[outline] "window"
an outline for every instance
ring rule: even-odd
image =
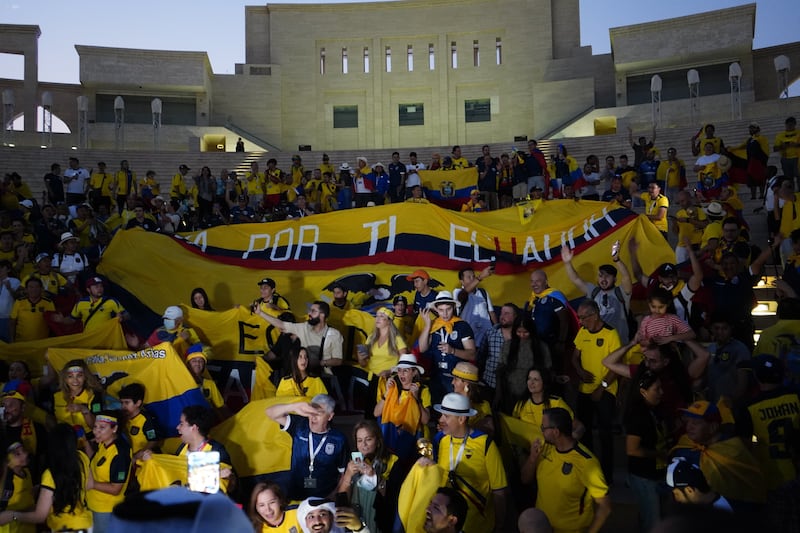
[[[415,103],[411,104],[399,104],[399,126],[407,126],[424,125],[424,107],[422,103]]]
[[[456,42],[451,42],[451,66],[454,70],[458,68],[458,62],[457,49]]]
[[[326,58],[326,52],[325,48],[321,48],[320,51],[320,74],[323,75],[325,74],[326,66],[325,62]]]
[[[349,69],[348,52],[347,48],[342,48],[342,72],[343,74],[347,74]]]
[[[489,122],[491,119],[491,106],[490,99],[465,100],[465,122],[469,123],[474,122]]]
[[[352,105],[354,106],[334,106],[333,111],[333,116],[334,128],[358,128],[358,106]]]
[[[413,46],[408,44],[407,49],[407,68],[409,72],[413,72]]]
[[[392,70],[392,68],[391,47],[387,46],[385,49],[385,69],[387,73],[390,73]]]
[[[364,73],[369,73],[370,71],[370,66],[369,51],[368,47],[364,47],[363,59],[364,69]]]
[[[479,67],[480,65],[479,42],[478,40],[474,40],[473,43],[473,66],[475,67]]]
[[[496,38],[496,47],[495,51],[496,61],[496,65],[501,65],[502,63],[502,42],[500,38]]]
[[[435,68],[435,51],[434,46],[432,43],[428,45],[428,56],[429,70],[434,70]]]

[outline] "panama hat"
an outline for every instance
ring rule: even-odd
[[[469,399],[467,397],[457,393],[448,393],[443,399],[441,404],[434,405],[434,409],[439,412],[445,414],[457,416],[464,416],[471,417],[478,413],[477,411],[471,407]]]

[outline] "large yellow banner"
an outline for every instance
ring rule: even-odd
[[[330,299],[329,284],[346,276],[355,290],[388,298],[399,293],[411,294],[412,286],[404,277],[418,268],[425,268],[439,288],[451,290],[458,285],[457,270],[470,266],[480,270],[496,259],[496,274],[481,283],[495,302],[525,303],[529,294],[529,271],[544,268],[552,285],[572,298],[580,296],[561,267],[560,249],[563,242],[576,250],[575,266],[582,277],[594,280],[597,266],[610,260],[611,244],[618,239],[624,243],[634,237],[642,244],[641,262],[646,272],[675,257],[665,241],[648,220],[628,210],[598,202],[561,200],[546,202],[533,216],[533,222],[521,227],[515,208],[483,213],[459,213],[424,204],[398,204],[337,212],[281,222],[224,226],[174,237],[137,230],[120,231],[112,241],[98,269],[112,281],[126,289],[154,312],[161,313],[168,306],[188,302],[193,287],[204,286],[215,309],[229,309],[236,304],[248,305],[259,295],[257,281],[268,275],[277,282],[277,291],[288,299],[295,314],[304,317],[307,304],[321,297]],[[622,259],[627,262],[627,246],[622,246]]]

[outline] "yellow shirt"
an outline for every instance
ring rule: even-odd
[[[53,302],[46,298],[42,298],[34,304],[29,301],[26,297],[15,302],[12,308],[10,318],[16,321],[15,333],[14,338],[15,342],[21,342],[48,338],[50,333],[43,314],[48,311],[56,311]]]
[[[203,378],[201,389],[203,395],[209,403],[211,405],[215,408],[220,408],[224,406],[224,400],[215,382],[211,379],[207,378]]]
[[[546,407],[544,402],[538,404],[533,402],[529,397],[528,399],[517,402],[512,413],[513,417],[529,423],[534,426],[536,435],[531,439],[544,438],[541,432],[542,418],[543,411]],[[572,418],[574,419],[573,411],[563,399],[557,396],[550,396],[549,408],[561,407],[567,410]]]
[[[651,197],[649,193],[643,193],[641,196],[645,204],[645,214],[650,215],[656,215],[661,208],[668,210],[669,202],[666,196],[660,194],[654,201]],[[664,216],[661,220],[650,220],[659,231],[665,232],[668,231],[668,221],[667,214],[665,211]]]
[[[25,467],[21,476],[16,474],[10,469],[7,475],[13,476],[12,490],[12,494],[7,496],[8,497],[6,509],[14,511],[28,511],[35,507],[32,478],[29,469]],[[36,528],[33,524],[23,524],[29,528],[13,530],[19,532],[27,531],[34,532]]]
[[[247,186],[247,192],[249,195],[258,194],[263,194],[264,191],[265,175],[263,172],[256,173],[255,176],[252,172],[248,172],[245,176],[245,182]]]
[[[678,244],[683,243],[685,238],[689,237],[691,244],[698,244],[702,243],[703,229],[697,227],[691,222],[681,222],[680,220],[677,222],[678,230]],[[690,207],[692,208],[679,210],[676,214],[677,219],[686,219],[698,221],[703,221],[708,219],[705,213],[701,208],[695,207]]]
[[[800,143],[800,133],[797,129],[790,131],[786,131],[780,132],[776,135],[774,144],[777,151],[781,152],[781,157],[787,159],[796,159],[800,154],[800,148],[797,146],[783,146],[784,144],[789,142],[794,143]]]
[[[593,333],[582,326],[574,339],[575,349],[580,351],[580,362],[583,369],[593,374],[594,378],[592,383],[579,382],[579,391],[586,394],[591,394],[601,383],[608,371],[601,360],[622,346],[617,331],[606,324],[598,332]],[[618,381],[614,380],[606,390],[616,396],[618,388]]]
[[[464,169],[469,167],[469,163],[467,159],[463,157],[457,158],[451,158],[452,164],[452,169],[456,170],[460,169]]]
[[[682,160],[677,159],[671,162],[668,160],[661,161],[657,169],[657,180],[665,182],[667,187],[677,187],[680,185],[681,169],[685,166]]]
[[[280,381],[276,391],[276,397],[301,397],[312,398],[318,394],[329,394],[321,378],[315,377],[306,377],[302,382],[302,387],[298,385],[291,376],[286,376]]]
[[[101,443],[90,464],[92,475],[95,481],[106,483],[123,484],[122,489],[118,495],[113,495],[94,489],[87,491],[87,504],[92,511],[105,513],[112,512],[115,505],[125,500],[125,491],[129,477],[132,457],[130,448],[122,438],[117,438],[110,446]]]
[[[134,418],[127,421],[125,431],[131,444],[131,451],[133,455],[147,448],[147,443],[158,440],[158,436],[153,422],[141,410]]]
[[[381,346],[376,342],[369,347],[370,357],[367,366],[367,370],[372,374],[379,374],[384,371],[389,370],[396,365],[399,357],[389,353],[389,346],[388,341]],[[408,348],[405,342],[400,336],[396,336],[396,341],[398,352]]]
[[[90,188],[100,190],[100,194],[104,197],[111,197],[111,186],[114,182],[114,176],[109,172],[95,172],[90,177]]]
[[[707,225],[702,234],[701,247],[706,247],[710,239],[715,239],[719,240],[722,236],[722,225],[721,221],[713,221]]]
[[[71,317],[84,323],[84,331],[90,331],[102,326],[107,321],[117,319],[125,310],[119,302],[111,298],[102,298],[96,301],[91,301],[91,298],[87,297],[78,301],[73,308],[71,313]]]
[[[69,412],[67,409],[68,402],[64,395],[63,391],[57,391],[54,395],[54,414],[58,422],[66,423],[73,427],[79,426],[82,427],[85,433],[89,433],[92,429],[86,422],[82,413],[78,412]],[[89,389],[85,389],[76,397],[72,398],[71,403],[82,405],[87,405],[91,413],[96,414],[100,412],[103,407],[99,398],[96,399],[94,392]]]
[[[88,458],[82,451],[78,451],[78,455],[84,475],[83,476],[83,484],[81,488],[76,506],[71,513],[63,512],[58,512],[51,508],[46,521],[47,526],[53,531],[68,530],[78,530],[92,528],[93,521],[92,514],[88,508],[86,502],[86,479],[88,478],[89,466],[89,462]],[[42,489],[48,489],[54,492],[56,487],[52,474],[49,469],[42,474],[41,485]]]
[[[582,444],[576,443],[574,448],[566,452],[559,452],[552,444],[545,444],[541,450],[536,472],[536,476],[539,488],[535,506],[547,515],[554,532],[573,532],[586,531],[594,517],[594,500],[605,497],[608,493],[608,488],[598,461]]]
[[[52,271],[46,275],[41,274],[37,270],[23,279],[21,284],[24,288],[29,278],[36,278],[42,281],[44,291],[52,295],[58,294],[61,290],[65,288],[67,284],[67,279],[58,272]]]
[[[135,172],[131,171],[131,178],[130,191],[128,185],[128,179],[127,172],[122,170],[118,170],[115,176],[114,182],[116,186],[116,195],[128,196],[130,192],[135,192],[137,181]]]
[[[171,183],[170,194],[170,198],[180,199],[181,196],[186,196],[188,190],[186,185],[185,176],[180,173],[176,173],[173,177]]]
[[[794,201],[784,201],[781,214],[780,227],[780,233],[785,236],[790,235],[793,230],[800,229],[800,193],[794,193]]]
[[[302,530],[297,519],[297,508],[292,509],[288,509],[285,511],[283,519],[280,525],[276,526],[271,526],[265,523],[262,526],[261,533],[300,533]]]

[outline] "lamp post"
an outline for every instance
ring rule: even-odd
[[[741,83],[742,69],[738,62],[734,62],[729,67],[729,77],[731,93],[731,120],[741,119]]]
[[[124,136],[124,121],[125,123],[124,113],[125,107],[124,100],[121,96],[117,96],[114,101],[115,131],[115,146],[116,150],[124,150],[125,139]]]
[[[48,91],[43,92],[41,97],[42,109],[42,147],[48,148],[52,147],[52,117],[53,95]]]
[[[162,112],[162,100],[158,98],[154,98],[151,102],[152,121],[153,129],[153,144],[154,151],[158,151],[160,133]]]
[[[13,125],[15,101],[14,91],[11,89],[6,89],[2,91],[3,114],[3,120],[2,141],[4,146],[8,146],[13,145]]]
[[[697,100],[699,97],[699,89],[700,79],[698,71],[694,69],[690,69],[687,73],[687,80],[689,88],[690,111],[691,123],[694,124],[697,113]]]
[[[788,98],[789,77],[790,65],[790,59],[785,55],[780,55],[774,58],[774,66],[777,74],[779,94],[779,98],[783,99]]]
[[[661,126],[661,102],[662,78],[657,74],[651,77],[651,86],[652,124],[654,129]]]
[[[88,110],[89,104],[87,96],[83,95],[77,97],[78,117],[78,148],[88,148]]]

